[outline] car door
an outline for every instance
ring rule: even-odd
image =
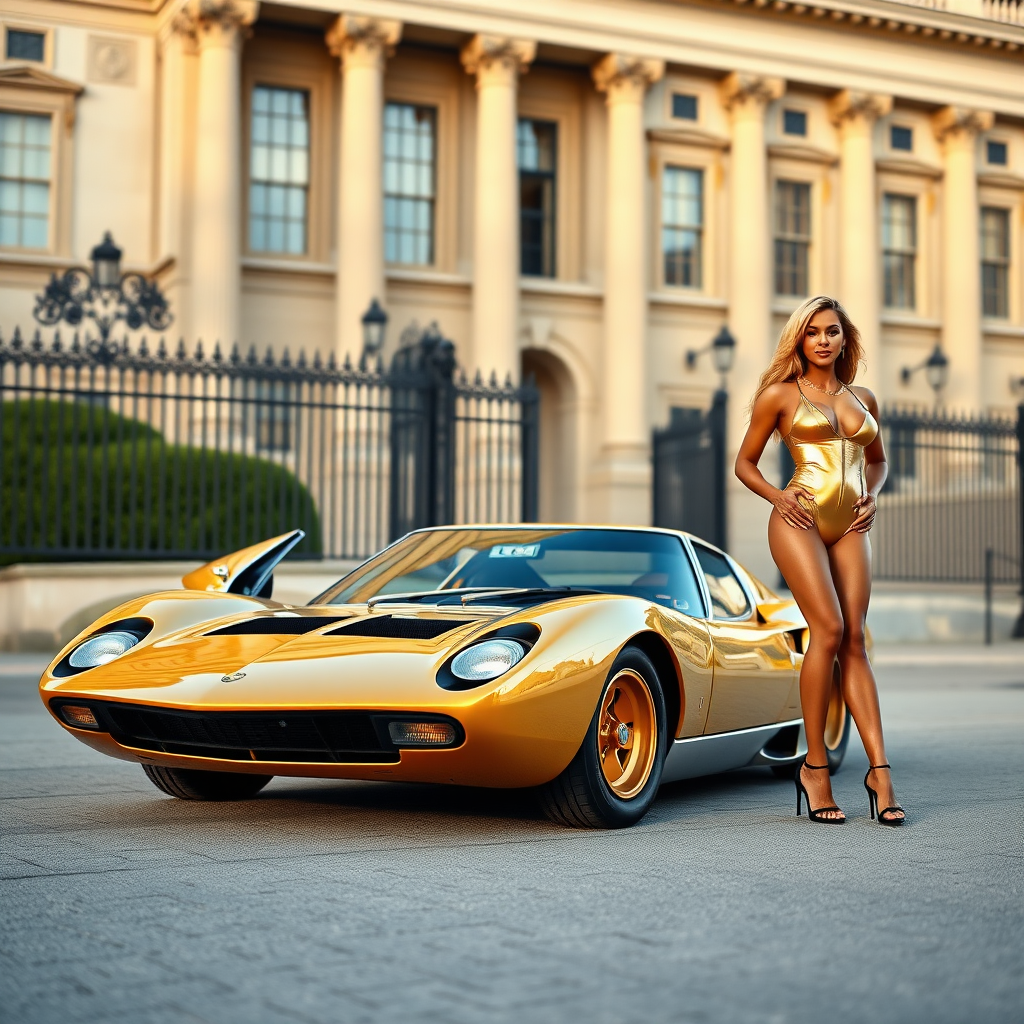
[[[711,610],[708,626],[713,648],[713,678],[710,708],[704,731],[705,735],[775,723],[783,717],[796,675],[795,647],[786,623],[766,623],[758,616],[754,600],[724,554],[695,540],[692,546],[707,587]]]

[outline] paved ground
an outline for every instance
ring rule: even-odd
[[[62,733],[40,707],[29,672],[39,667],[23,655],[0,658],[0,1020],[14,1022],[421,1022],[797,1022],[1019,1022],[1024,1004],[1024,646],[990,649],[898,648],[879,651],[881,689],[900,794],[911,824],[895,831],[868,822],[862,749],[853,747],[835,788],[852,821],[841,829],[794,818],[793,787],[758,770],[665,787],[645,822],[626,832],[563,831],[539,819],[525,800],[515,795],[381,784],[276,781],[253,803],[198,806],[167,799],[149,784],[138,767],[101,757]]]

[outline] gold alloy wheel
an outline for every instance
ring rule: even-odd
[[[847,711],[842,694],[840,670],[837,663],[834,671],[824,733],[825,746],[830,750],[835,750],[841,743],[845,728]]]
[[[605,779],[615,795],[624,801],[633,798],[642,790],[651,774],[657,752],[657,719],[653,697],[645,680],[633,669],[623,669],[610,682],[605,691],[600,707],[597,738],[599,759]]]

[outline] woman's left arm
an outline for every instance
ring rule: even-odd
[[[866,532],[871,529],[877,510],[877,499],[887,477],[888,468],[880,426],[879,431],[874,440],[865,449],[865,494],[853,504],[858,516],[850,527],[848,532]],[[857,395],[878,424],[880,417],[877,400],[871,391],[865,388],[857,388]]]

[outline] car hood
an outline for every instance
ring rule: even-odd
[[[589,636],[612,644],[616,633],[614,610],[624,599],[608,595],[564,597],[537,607],[518,609],[483,607],[448,609],[406,605],[287,608],[240,598],[248,603],[243,610],[168,631],[164,624],[183,615],[173,593],[123,606],[96,625],[109,624],[128,615],[153,618],[155,628],[136,648],[107,665],[60,678],[52,673],[79,638],[57,657],[40,684],[47,697],[64,693],[186,708],[345,707],[381,707],[404,703],[443,708],[463,699],[463,693],[444,690],[436,684],[437,672],[455,650],[499,627],[544,621],[545,644],[530,651],[520,664],[525,670],[545,657],[551,642],[577,628],[581,616],[608,620]],[[480,695],[481,687],[465,692]]]

